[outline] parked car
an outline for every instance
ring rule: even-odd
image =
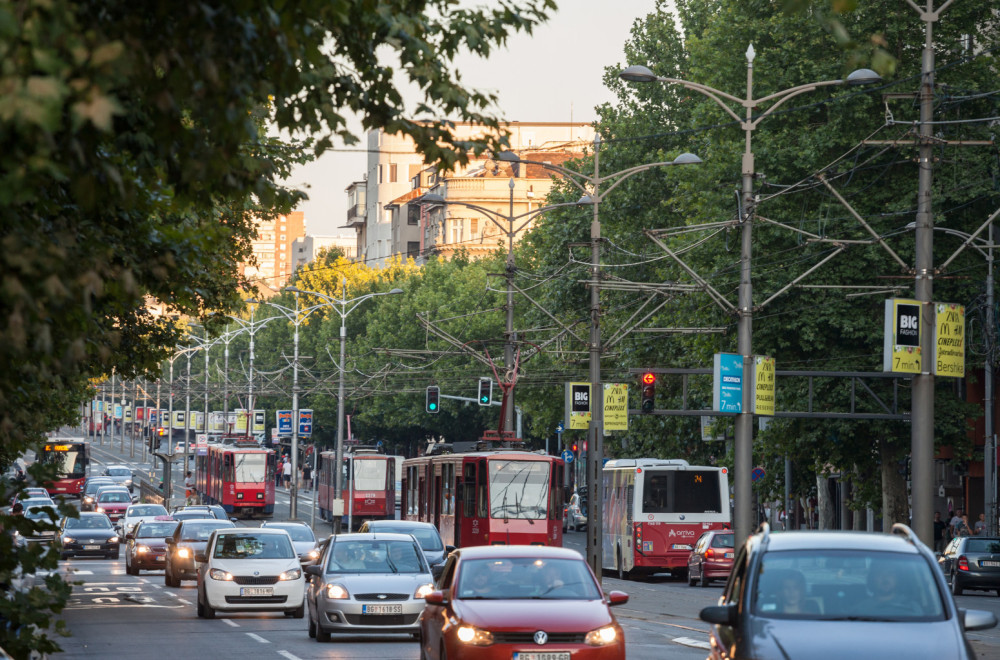
[[[703,534],[696,543],[688,559],[688,586],[694,586],[698,584],[702,587],[708,587],[711,580],[727,579],[731,571],[734,561],[734,533],[729,530],[711,530]]]
[[[385,532],[410,534],[416,539],[430,567],[435,581],[439,578],[443,570],[447,556],[454,550],[456,546],[444,545],[438,530],[432,523],[425,522],[398,520],[377,520],[365,522],[358,532],[364,533]]]
[[[224,520],[206,519],[180,520],[171,536],[165,537],[167,552],[164,577],[165,585],[169,587],[180,587],[182,580],[197,580],[195,554],[204,549],[213,530],[236,527],[233,522]]]
[[[574,532],[586,526],[587,522],[587,517],[582,507],[583,499],[579,493],[573,493],[564,510],[563,527],[564,532],[571,528]]]
[[[625,658],[624,632],[609,608],[628,602],[628,595],[617,590],[604,595],[598,580],[578,552],[564,547],[515,546],[478,546],[458,549],[450,555],[436,591],[426,596],[426,606],[420,620],[421,657],[427,660],[507,660],[537,656],[565,660],[569,658]]]
[[[119,559],[119,538],[109,518],[104,513],[84,512],[77,518],[63,517],[58,533],[60,548],[60,554],[62,559],[79,556],[101,556],[111,559]]]
[[[111,478],[116,483],[129,489],[130,492],[134,491],[134,476],[132,471],[127,465],[107,465],[101,475]]]
[[[710,658],[813,658],[822,659],[896,657],[949,658],[971,659],[976,657],[963,631],[995,627],[998,619],[989,611],[958,610],[933,555],[905,525],[895,524],[892,534],[853,532],[788,532],[771,535],[766,525],[740,549],[719,604],[702,609],[700,619],[713,625],[710,634]]]
[[[173,534],[178,524],[170,516],[162,515],[150,520],[142,520],[129,532],[125,536],[126,573],[132,575],[139,575],[139,570],[163,570],[166,566],[167,545],[165,539]]]
[[[197,577],[198,582],[197,613],[199,617],[211,619],[220,611],[278,611],[295,618],[303,618],[305,614],[305,578],[290,537],[285,530],[269,528],[222,528],[212,532],[204,549],[195,553],[199,565]]]
[[[434,589],[430,569],[416,540],[409,534],[379,533],[343,534],[331,537],[319,562],[305,569],[310,578],[307,596],[309,607],[309,636],[320,642],[329,642],[333,632],[360,634],[409,633],[416,637],[419,631],[418,617],[424,609],[424,597]]]
[[[1000,537],[969,536],[953,538],[938,559],[939,565],[948,582],[952,594],[961,596],[966,589],[994,591],[1000,597]]]
[[[266,521],[261,524],[260,528],[282,529],[289,533],[297,555],[303,566],[314,563],[319,557],[318,543],[312,529],[306,523],[291,521]]]

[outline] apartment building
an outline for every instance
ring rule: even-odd
[[[322,250],[333,248],[339,248],[347,259],[354,260],[357,254],[357,244],[354,236],[334,236],[307,235],[293,240],[291,266],[292,272],[304,265],[314,261]]]
[[[267,297],[280,291],[288,282],[293,271],[292,258],[292,246],[295,240],[304,236],[306,223],[303,211],[297,211],[288,214],[278,216],[272,220],[260,220],[257,225],[258,235],[252,242],[254,262],[242,264],[242,269],[245,276],[258,287],[262,296]]]

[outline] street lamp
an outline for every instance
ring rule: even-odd
[[[673,160],[640,165],[607,175],[600,175],[600,133],[594,138],[594,174],[590,176],[553,164],[522,159],[514,152],[506,151],[498,154],[497,158],[502,161],[532,164],[563,174],[569,182],[584,193],[577,204],[593,204],[593,217],[591,225],[590,335],[589,340],[589,379],[591,383],[591,418],[588,431],[586,478],[590,511],[586,546],[587,560],[596,575],[602,570],[602,513],[601,472],[603,465],[603,392],[601,388],[600,259],[601,227],[599,217],[599,207],[609,193],[631,176],[658,167],[697,164],[703,161],[692,153],[681,154]],[[609,185],[602,190],[604,183]]]
[[[735,540],[738,547],[752,532],[752,456],[753,414],[751,410],[753,394],[747,384],[753,367],[752,344],[752,320],[753,310],[751,272],[752,222],[754,211],[753,187],[754,169],[754,155],[751,149],[751,136],[762,120],[791,98],[823,87],[847,84],[856,86],[877,83],[882,79],[877,73],[869,69],[860,69],[849,74],[845,80],[832,80],[803,84],[757,99],[753,99],[753,63],[755,52],[751,43],[746,52],[747,68],[746,96],[742,99],[705,85],[674,78],[658,76],[645,66],[637,65],[629,66],[618,75],[621,79],[631,82],[659,82],[683,87],[700,93],[716,103],[741,126],[745,133],[745,149],[742,160],[741,261],[741,275],[738,299],[738,352],[742,356],[744,381],[741,411],[736,417],[734,463],[734,526]],[[741,118],[726,102],[738,104],[745,109],[745,118]],[[754,117],[753,111],[762,103],[772,104],[760,114]]]
[[[318,292],[298,289],[294,286],[287,287],[283,290],[294,293],[296,300],[296,318],[298,318],[299,295],[314,295],[326,301],[306,309],[306,316],[319,308],[329,306],[341,316],[341,324],[339,337],[340,349],[338,399],[338,419],[334,474],[335,478],[334,499],[340,501],[342,493],[342,476],[345,384],[344,379],[346,328],[346,316],[364,301],[377,296],[403,294],[403,289],[395,288],[387,292],[371,293],[351,299],[346,299],[346,278],[342,286],[342,299],[337,299]],[[298,418],[297,352],[298,342],[298,322],[295,322],[295,361],[293,367],[293,477],[296,472]],[[341,516],[336,516],[334,520],[335,533],[339,533],[341,524]],[[315,526],[315,516],[316,504],[314,496],[311,526]],[[314,450],[314,472],[318,458],[318,452]],[[295,495],[292,500],[293,519],[295,508]],[[293,494],[297,494],[297,490],[293,488]]]
[[[417,202],[434,206],[454,205],[461,206],[481,212],[507,236],[508,249],[505,265],[506,293],[506,313],[504,353],[505,367],[509,370],[513,369],[514,363],[514,317],[514,289],[513,280],[515,272],[514,247],[514,239],[537,215],[557,208],[580,205],[578,203],[559,203],[541,207],[520,214],[514,215],[514,196],[515,182],[512,177],[509,181],[509,211],[506,216],[500,213],[476,204],[454,200],[448,200],[439,194],[429,193],[422,196]],[[500,431],[514,431],[514,392],[511,383],[499,383],[504,393],[502,408]]]

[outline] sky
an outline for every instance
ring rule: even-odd
[[[595,107],[615,99],[601,82],[605,67],[624,63],[624,46],[637,19],[655,11],[656,0],[556,0],[559,7],[545,24],[538,27],[531,36],[519,34],[487,61],[470,57],[459,58],[457,65],[467,86],[496,92],[499,97],[497,113],[507,120],[526,122],[590,122],[596,119]],[[347,201],[345,190],[351,182],[363,180],[365,172],[364,136],[356,133],[362,140],[357,152],[329,151],[316,161],[298,168],[288,180],[289,185],[305,189],[311,198],[296,208],[305,212],[306,233],[312,235],[354,235],[353,231],[339,228],[346,221]]]

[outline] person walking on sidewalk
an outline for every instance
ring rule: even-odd
[[[313,491],[312,478],[312,473],[310,465],[309,466],[308,461],[303,467],[302,473],[303,475],[303,487],[308,489],[310,492]]]
[[[283,474],[284,486],[286,490],[289,489],[292,476],[292,466],[290,461],[286,459],[286,460],[283,466]]]
[[[185,490],[185,501],[187,505],[195,504],[195,482],[191,471],[189,470],[186,474],[184,482]]]

